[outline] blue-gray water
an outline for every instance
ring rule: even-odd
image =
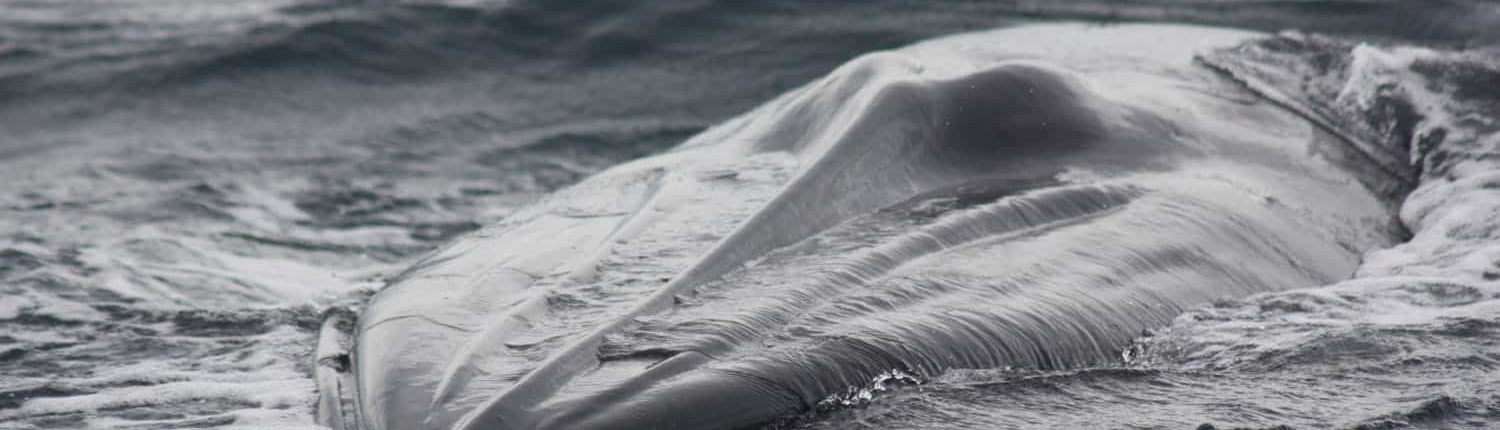
[[[869,2],[377,2],[120,0],[0,2],[0,428],[313,428],[312,350],[321,313],[333,306],[355,306],[423,253],[606,166],[658,151],[826,72],[857,55],[948,34],[1037,21],[1180,22],[1313,34],[1320,42],[1227,56],[1215,64],[1292,73],[1259,77],[1311,111],[1412,154],[1418,175],[1455,186],[1419,192],[1400,214],[1410,230],[1435,232],[1406,248],[1372,254],[1362,274],[1379,279],[1215,303],[1141,338],[1113,365],[1079,371],[1000,370],[952,372],[915,385],[893,376],[811,415],[781,422],[786,429],[1193,428],[1205,422],[1221,428],[1485,428],[1500,426],[1500,285],[1500,253],[1492,214],[1496,175],[1480,168],[1493,159],[1500,81],[1495,54],[1500,7],[1486,2],[1307,1]],[[1445,129],[1445,152],[1412,144]]]

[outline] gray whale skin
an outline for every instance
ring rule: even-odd
[[[823,78],[696,136],[671,151],[614,167],[437,251],[377,293],[353,325],[352,367],[343,375],[322,375],[324,421],[341,429],[747,429],[817,410],[884,379],[925,380],[956,369],[1063,369],[1116,363],[1133,338],[1187,309],[1221,298],[1328,283],[1350,275],[1363,250],[1391,244],[1391,214],[1378,189],[1393,180],[1373,173],[1347,145],[1298,116],[1261,101],[1235,82],[1193,62],[1195,52],[1237,44],[1255,34],[1185,26],[1094,26],[1061,24],[1013,28],[948,37],[858,58]],[[340,392],[354,408],[340,412]]]

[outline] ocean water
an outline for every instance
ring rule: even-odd
[[[1111,365],[1068,371],[957,371],[925,380],[890,374],[812,414],[776,424],[785,429],[1101,428],[1500,428],[1500,150],[1500,6],[1482,1],[1402,2],[1391,1],[807,2],[608,1],[394,2],[167,0],[40,0],[0,2],[0,327],[0,428],[314,428],[313,350],[322,316],[331,309],[354,309],[414,260],[461,234],[504,219],[529,202],[611,165],[671,148],[690,136],[866,53],[957,32],[1050,21],[1195,23],[1276,32],[1270,39],[1199,58],[1269,99],[1386,152],[1417,180],[1396,211],[1411,240],[1367,255],[1353,279],[1327,286],[1215,302],[1143,335]]]

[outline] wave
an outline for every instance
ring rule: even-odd
[[[0,48],[0,68],[0,92],[37,96],[77,94],[76,89],[131,91],[135,98],[174,88],[228,80],[243,85],[267,79],[286,79],[286,86],[309,77],[352,85],[399,82],[452,76],[455,71],[515,71],[521,78],[615,67],[647,67],[678,63],[677,69],[714,69],[711,62],[731,59],[754,70],[788,73],[782,80],[804,81],[857,54],[914,42],[962,28],[984,28],[1036,19],[1112,22],[1182,22],[1267,30],[1296,28],[1330,34],[1380,37],[1459,45],[1491,43],[1499,36],[1492,29],[1499,18],[1479,2],[1431,2],[1418,6],[1398,1],[1221,1],[1165,0],[1146,2],[952,2],[936,8],[905,3],[792,5],[775,3],[748,5],[692,0],[640,4],[616,1],[577,3],[530,0],[487,3],[426,3],[264,2],[220,10],[205,6],[203,21],[174,20],[147,3],[123,5],[119,17],[88,10],[89,21],[57,20],[52,5],[22,3],[6,7],[14,13]],[[1388,16],[1407,16],[1407,20],[1391,21]],[[807,26],[780,24],[805,21]]]

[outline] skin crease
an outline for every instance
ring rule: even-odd
[[[1389,215],[1353,181],[1297,179],[1293,187],[1268,180],[1309,161],[1285,157],[1298,151],[1274,151],[1234,169],[1217,169],[1215,145],[1241,145],[1212,135],[1191,135],[1193,116],[1099,93],[1091,75],[1040,60],[1000,61],[947,77],[897,79],[911,64],[878,58],[842,68],[822,86],[813,85],[686,143],[683,150],[619,167],[578,188],[651,184],[639,192],[613,192],[625,210],[594,218],[522,217],[509,231],[453,245],[376,297],[362,318],[355,359],[364,428],[559,429],[731,429],[751,427],[811,410],[824,400],[895,369],[926,379],[951,369],[1001,367],[1064,368],[1106,361],[1141,331],[1164,323],[1185,308],[1219,297],[1317,284],[1347,275],[1358,254],[1302,226],[1345,217],[1383,219]],[[555,274],[594,264],[580,255],[610,255],[632,246],[636,236],[697,227],[659,220],[697,209],[678,201],[716,183],[672,176],[703,154],[780,152],[801,157],[796,174],[709,250],[656,289],[558,338],[538,361],[504,361],[513,339],[563,312],[549,295],[593,281],[552,281]],[[1234,184],[1252,184],[1286,202],[1317,202],[1319,193],[1353,196],[1361,205],[1331,205],[1301,214],[1265,207]],[[792,268],[805,259],[816,273],[782,279],[746,263],[781,254]],[[498,389],[470,392],[471,379],[508,371],[482,360],[528,366]],[[652,346],[619,340],[644,332],[643,320],[673,321],[652,331],[687,343]],[[945,198],[972,207],[914,221],[909,214]],[[872,241],[826,257],[815,245],[845,237]],[[735,288],[763,278],[777,289]],[[956,268],[941,264],[968,259],[983,263]],[[683,331],[699,323],[726,330]],[[1099,177],[1079,180],[1069,175],[1082,171]],[[721,293],[699,296],[706,285]],[[1380,237],[1356,247],[1381,245]]]

